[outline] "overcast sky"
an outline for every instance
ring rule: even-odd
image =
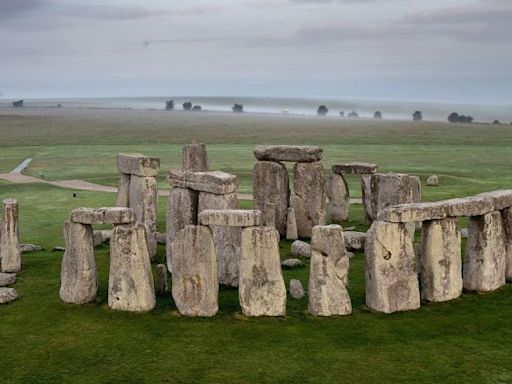
[[[283,96],[421,100],[512,104],[512,0],[183,0],[0,0],[0,92],[8,97],[208,95]]]

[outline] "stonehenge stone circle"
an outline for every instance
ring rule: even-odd
[[[192,144],[188,144],[183,147],[182,165],[182,169],[191,171],[200,172],[208,171],[208,160],[207,155],[206,148],[205,144],[201,143],[197,143],[193,142]]]
[[[3,212],[0,230],[0,253],[1,271],[16,273],[21,270],[21,255],[19,239],[18,214],[18,204],[17,200],[11,199],[7,199],[3,201]]]
[[[321,148],[312,146],[301,146],[279,145],[273,145],[269,146],[257,146],[254,151],[254,154],[257,160],[262,161],[273,161],[278,162],[282,161],[293,162],[317,162],[321,160],[323,156],[323,152]]]
[[[287,211],[287,215],[286,234],[286,239],[289,240],[296,240],[298,239],[297,228],[296,223],[295,212],[294,208],[289,207]]]
[[[348,187],[345,179],[341,174],[331,173],[328,183],[327,192],[328,202],[327,211],[331,221],[344,221],[349,219],[349,209],[350,199]]]

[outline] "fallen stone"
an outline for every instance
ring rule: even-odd
[[[118,189],[116,201],[116,206],[121,207],[128,207],[129,205],[129,191],[130,179],[130,175],[128,174],[121,173],[120,179],[118,183]]]
[[[280,162],[278,161],[299,162],[316,162],[322,160],[323,152],[321,148],[312,146],[301,146],[279,145],[273,145],[269,146],[257,146],[254,150],[255,158],[261,161],[273,161]]]
[[[187,170],[198,172],[204,172],[208,170],[208,162],[206,148],[205,144],[201,143],[191,143],[193,144],[188,144],[183,147],[182,169]]]
[[[438,186],[439,184],[439,179],[437,175],[433,175],[429,177],[428,176],[427,182],[427,186]]]
[[[289,292],[292,298],[297,299],[301,299],[305,297],[305,294],[304,289],[300,280],[295,279],[291,279],[289,285]]]
[[[344,231],[343,233],[345,245],[346,245],[346,249],[350,251],[360,251],[364,250],[365,243],[366,239],[366,233],[364,232],[350,231]]]
[[[512,190],[498,190],[496,191],[488,192],[477,195],[477,197],[491,198],[493,205],[493,211],[500,211],[510,207],[512,207]]]
[[[159,295],[163,295],[167,293],[168,293],[169,289],[167,279],[167,270],[166,265],[162,264],[158,264],[156,267],[156,294]]]
[[[356,256],[355,253],[348,251],[346,253],[348,258],[351,259]]]
[[[56,246],[52,248],[52,251],[61,252],[65,252],[66,250],[66,248],[58,246]]]
[[[286,239],[289,240],[296,240],[298,239],[297,228],[296,224],[295,211],[293,208],[289,207],[287,211],[287,215],[286,234]]]
[[[416,309],[420,307],[420,295],[416,260],[412,240],[403,223],[390,223],[376,220],[369,229],[365,246],[366,303],[368,307],[379,312],[390,313]]]
[[[505,235],[506,247],[506,262],[505,260],[506,268],[506,279],[512,279],[512,208],[506,208],[500,212]]]
[[[308,289],[308,296],[309,300],[308,307],[309,313],[315,316],[324,316],[347,315],[352,312],[351,300],[347,290],[348,282],[349,258],[347,257],[342,228],[338,225],[330,225],[326,226],[316,226],[313,228],[312,245],[312,250]]]
[[[291,253],[293,256],[310,258],[311,256],[311,248],[310,244],[307,243],[300,240],[297,240],[292,243],[291,248]]]
[[[449,217],[474,216],[481,216],[494,211],[493,201],[490,197],[480,196],[475,196],[473,197],[468,197],[445,200],[443,202],[446,210]]]
[[[185,188],[189,188],[197,191],[218,194],[227,194],[236,192],[238,185],[238,181],[237,176],[220,171],[200,172],[194,172],[186,170],[171,170],[168,174],[168,182],[174,187]]]
[[[439,202],[430,202],[406,204],[398,205],[387,208],[381,211],[378,216],[379,220],[398,223],[419,222],[431,220],[442,220],[448,216],[448,209],[443,200]]]
[[[328,204],[327,205],[327,212],[331,221],[339,222],[348,220],[349,216],[349,211],[350,199],[348,187],[345,179],[341,174],[331,173],[328,184],[327,191]]]
[[[21,254],[19,241],[18,212],[18,204],[17,200],[11,199],[5,199],[3,202],[3,212],[2,219],[0,223],[0,250],[1,272],[11,272],[18,273],[21,269]]]
[[[286,289],[281,270],[279,248],[279,233],[275,228],[267,227],[249,227],[242,230],[242,247],[240,263],[240,275],[239,298],[243,314],[247,316],[284,316],[286,312]]]
[[[294,268],[301,267],[303,266],[303,262],[299,259],[295,258],[291,258],[284,260],[281,262],[281,266],[284,268],[292,269]]]
[[[41,246],[32,244],[20,244],[20,252],[22,253],[38,251],[42,251],[43,249]]]
[[[213,225],[222,226],[241,227],[260,226],[262,223],[262,213],[258,210],[241,210],[228,209],[224,210],[203,210],[199,215],[199,222],[203,225],[209,226]]]
[[[214,316],[218,310],[218,295],[217,262],[212,232],[209,227],[189,225],[179,232],[172,244],[172,266],[173,270],[172,277],[172,295],[175,303],[180,313],[185,316],[198,316],[205,317]]]
[[[119,172],[124,174],[133,175],[141,177],[155,177],[158,175],[160,168],[160,159],[155,157],[146,156],[139,154],[123,154],[121,153],[117,155],[117,164]]]
[[[3,287],[14,284],[16,281],[16,274],[14,273],[0,273],[0,287]]]
[[[16,290],[12,288],[0,288],[0,304],[4,304],[15,300],[18,298],[18,294]]]
[[[377,164],[357,162],[351,162],[353,163],[338,164],[332,165],[332,172],[336,174],[372,174],[377,172],[378,165]]]

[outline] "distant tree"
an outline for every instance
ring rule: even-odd
[[[350,112],[347,116],[350,118],[359,118],[359,114],[354,110],[355,111]]]
[[[459,122],[460,116],[458,113],[454,112],[451,112],[448,117],[448,121],[451,123],[455,123]]]
[[[328,111],[328,109],[325,105],[321,105],[318,107],[317,114],[319,116],[323,116],[327,115]]]
[[[413,121],[422,121],[423,119],[423,115],[421,111],[415,111],[412,116],[413,116]]]
[[[381,111],[376,111],[374,114],[374,119],[381,119],[383,118],[382,113]]]
[[[192,106],[192,102],[187,102],[183,103],[183,109],[188,111],[191,110],[193,105]]]
[[[166,104],[166,110],[169,111],[173,110],[174,108],[174,100],[169,100],[165,102]]]
[[[193,111],[201,111],[202,109],[203,108],[199,105],[194,105],[192,108]]]
[[[20,101],[16,101],[12,102],[12,106],[15,108],[20,108],[24,106],[24,100],[18,100]]]
[[[498,120],[494,120],[492,124],[495,125],[499,125],[502,123]]]
[[[459,115],[458,122],[461,123],[472,123],[474,119],[472,116],[468,115]]]
[[[236,102],[232,108],[233,112],[239,113],[244,112],[243,109],[243,105],[241,104],[236,104]]]
[[[340,117],[345,117],[345,112],[344,111],[340,111],[340,113],[339,111]]]

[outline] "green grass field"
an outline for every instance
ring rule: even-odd
[[[236,289],[220,289],[220,313],[212,319],[192,319],[179,316],[170,296],[159,297],[157,309],[147,314],[119,313],[107,308],[108,245],[96,249],[100,280],[97,303],[80,306],[62,304],[58,297],[61,253],[50,251],[54,245],[63,245],[61,225],[72,209],[81,206],[99,207],[114,204],[115,194],[78,192],[41,184],[16,185],[0,181],[0,199],[15,197],[20,201],[20,224],[22,241],[44,245],[46,251],[23,254],[23,269],[15,286],[21,296],[16,302],[0,307],[0,383],[345,383],[505,383],[512,382],[512,285],[486,295],[465,294],[460,299],[441,304],[424,305],[420,310],[390,315],[369,312],[364,305],[364,256],[360,252],[351,260],[349,289],[354,309],[352,316],[333,318],[313,318],[307,314],[307,300],[288,300],[286,319],[252,319],[241,316]],[[251,191],[250,175],[253,163],[252,148],[260,143],[318,144],[324,148],[326,168],[338,161],[376,161],[383,171],[397,171],[420,175],[423,181],[431,174],[440,174],[441,186],[423,189],[426,200],[468,195],[499,188],[510,188],[512,173],[509,169],[512,140],[512,127],[431,123],[383,122],[219,114],[172,114],[129,111],[67,111],[61,112],[25,111],[22,116],[0,115],[0,173],[9,171],[27,156],[35,158],[26,174],[53,179],[79,179],[114,184],[116,179],[115,156],[117,152],[141,152],[162,157],[162,170],[180,166],[181,144],[196,138],[207,143],[212,168],[234,172],[241,177],[242,191]],[[350,222],[341,224],[365,230],[361,205],[352,205]],[[308,271],[308,266],[284,271],[285,281],[296,277],[307,285]],[[166,201],[162,198],[159,205],[159,230],[164,231]],[[281,241],[281,257],[289,257],[289,242]],[[354,195],[361,195],[356,177],[349,180]],[[165,249],[159,245],[157,260],[164,261]],[[250,208],[251,202],[241,202],[244,208]]]

